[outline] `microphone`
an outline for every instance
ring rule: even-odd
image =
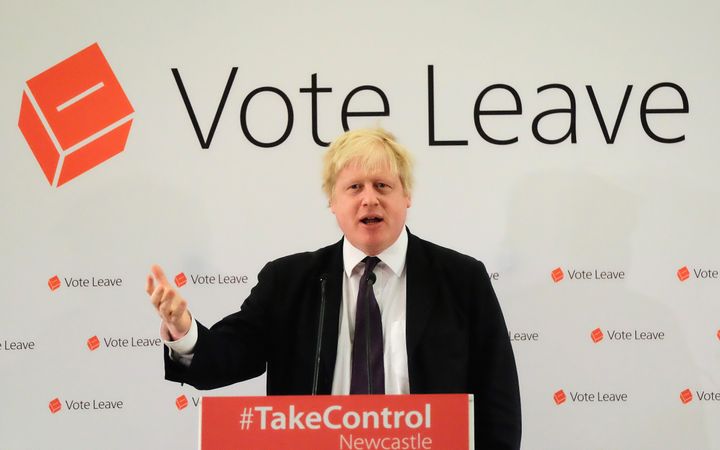
[[[368,279],[367,281],[369,285],[370,286],[374,285],[375,281],[376,283],[377,278],[374,272],[372,272],[368,275]]]
[[[326,298],[326,291],[327,275],[323,273],[320,277],[320,289],[321,293],[320,298],[320,304],[317,335],[316,342],[316,348],[314,366],[312,393],[313,396],[317,395],[318,384],[322,342],[324,321]]]
[[[368,286],[366,292],[366,317],[365,326],[366,330],[365,335],[365,345],[367,369],[368,391],[369,394],[374,394],[373,390],[372,375],[370,364],[370,295],[372,291],[374,283],[376,282],[377,278],[374,272],[370,272],[367,277],[366,281]]]

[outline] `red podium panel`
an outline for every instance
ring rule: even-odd
[[[364,395],[342,396],[274,396],[252,397],[203,397],[200,406],[200,450],[231,449],[260,450],[469,450],[474,448],[472,395],[463,394],[439,394],[435,395]]]

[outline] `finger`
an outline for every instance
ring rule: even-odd
[[[173,308],[171,304],[172,303],[164,302],[159,307],[158,312],[160,316],[166,323],[172,323]]]
[[[154,265],[151,267],[151,271],[153,275],[158,282],[159,283],[166,286],[169,286],[169,283],[162,268],[158,265]]]
[[[165,295],[164,294],[160,303],[159,311],[164,320],[169,323],[174,322],[178,315],[178,304],[175,300],[175,293],[172,289],[167,291]]]
[[[154,279],[152,275],[148,275],[147,278],[146,287],[146,291],[148,295],[152,296],[152,295],[154,291]]]
[[[157,310],[159,310],[163,297],[165,294],[165,288],[162,286],[157,286],[155,290],[153,292],[151,296],[151,302],[156,309]]]
[[[163,296],[161,302],[160,307],[166,311],[169,318],[177,319],[185,310],[187,306],[187,302],[173,289],[168,289]]]

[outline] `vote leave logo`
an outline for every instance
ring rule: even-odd
[[[692,401],[693,399],[692,391],[689,389],[684,389],[680,394],[680,399],[683,404],[686,404]]]
[[[97,43],[95,43],[28,80],[23,93],[18,125],[49,183],[54,187],[58,187],[123,151],[130,131],[134,110]]]
[[[683,266],[682,268],[678,269],[676,273],[677,277],[681,282],[685,281],[690,278],[690,272],[687,266]]]
[[[58,412],[62,409],[62,405],[60,400],[58,399],[60,398],[55,398],[49,402],[48,406],[50,411],[54,414]]]
[[[180,272],[175,276],[174,280],[177,287],[181,287],[185,285],[187,282],[187,278],[184,272]]]
[[[48,280],[48,285],[51,291],[55,291],[56,290],[61,286],[61,282],[58,276],[56,275],[55,275]]]
[[[176,398],[175,404],[177,409],[181,410],[187,407],[188,405],[188,401],[186,396],[185,395],[181,395]]]
[[[86,343],[87,346],[90,351],[93,351],[100,347],[100,341],[99,339],[96,335],[89,338]]]

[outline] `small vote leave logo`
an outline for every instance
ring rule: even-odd
[[[693,397],[692,393],[690,389],[684,389],[680,394],[680,399],[683,404],[686,404],[692,401]]]
[[[181,287],[185,285],[187,283],[187,279],[186,275],[182,272],[175,276],[174,280],[177,287]]]
[[[678,279],[682,282],[686,281],[690,276],[690,272],[687,266],[684,266],[678,270],[676,274]]]
[[[48,405],[51,412],[51,413],[55,414],[61,410],[62,406],[61,402],[59,398],[54,398],[56,399],[51,400]]]
[[[92,351],[96,350],[100,345],[100,341],[98,337],[97,336],[93,336],[88,339],[86,344],[89,350]]]
[[[551,274],[552,279],[555,283],[559,282],[564,279],[564,275],[563,270],[559,267],[558,267],[552,271]]]
[[[188,400],[186,396],[185,395],[181,395],[176,398],[175,405],[178,410],[182,410],[188,406]]]
[[[719,329],[716,334],[716,336],[718,339],[719,341],[720,339],[720,329]]]
[[[61,282],[58,276],[56,275],[55,275],[48,280],[48,285],[51,291],[55,291],[56,290],[61,286]]]
[[[598,343],[604,339],[604,335],[601,329],[599,328],[595,328],[590,334],[591,338],[594,343]]]
[[[123,151],[130,132],[134,110],[99,46],[95,43],[35,76],[27,81],[22,97],[18,126],[47,179],[51,186],[58,187]]]
[[[553,398],[556,405],[560,405],[565,402],[567,398],[566,395],[562,389],[561,389],[554,393]]]

